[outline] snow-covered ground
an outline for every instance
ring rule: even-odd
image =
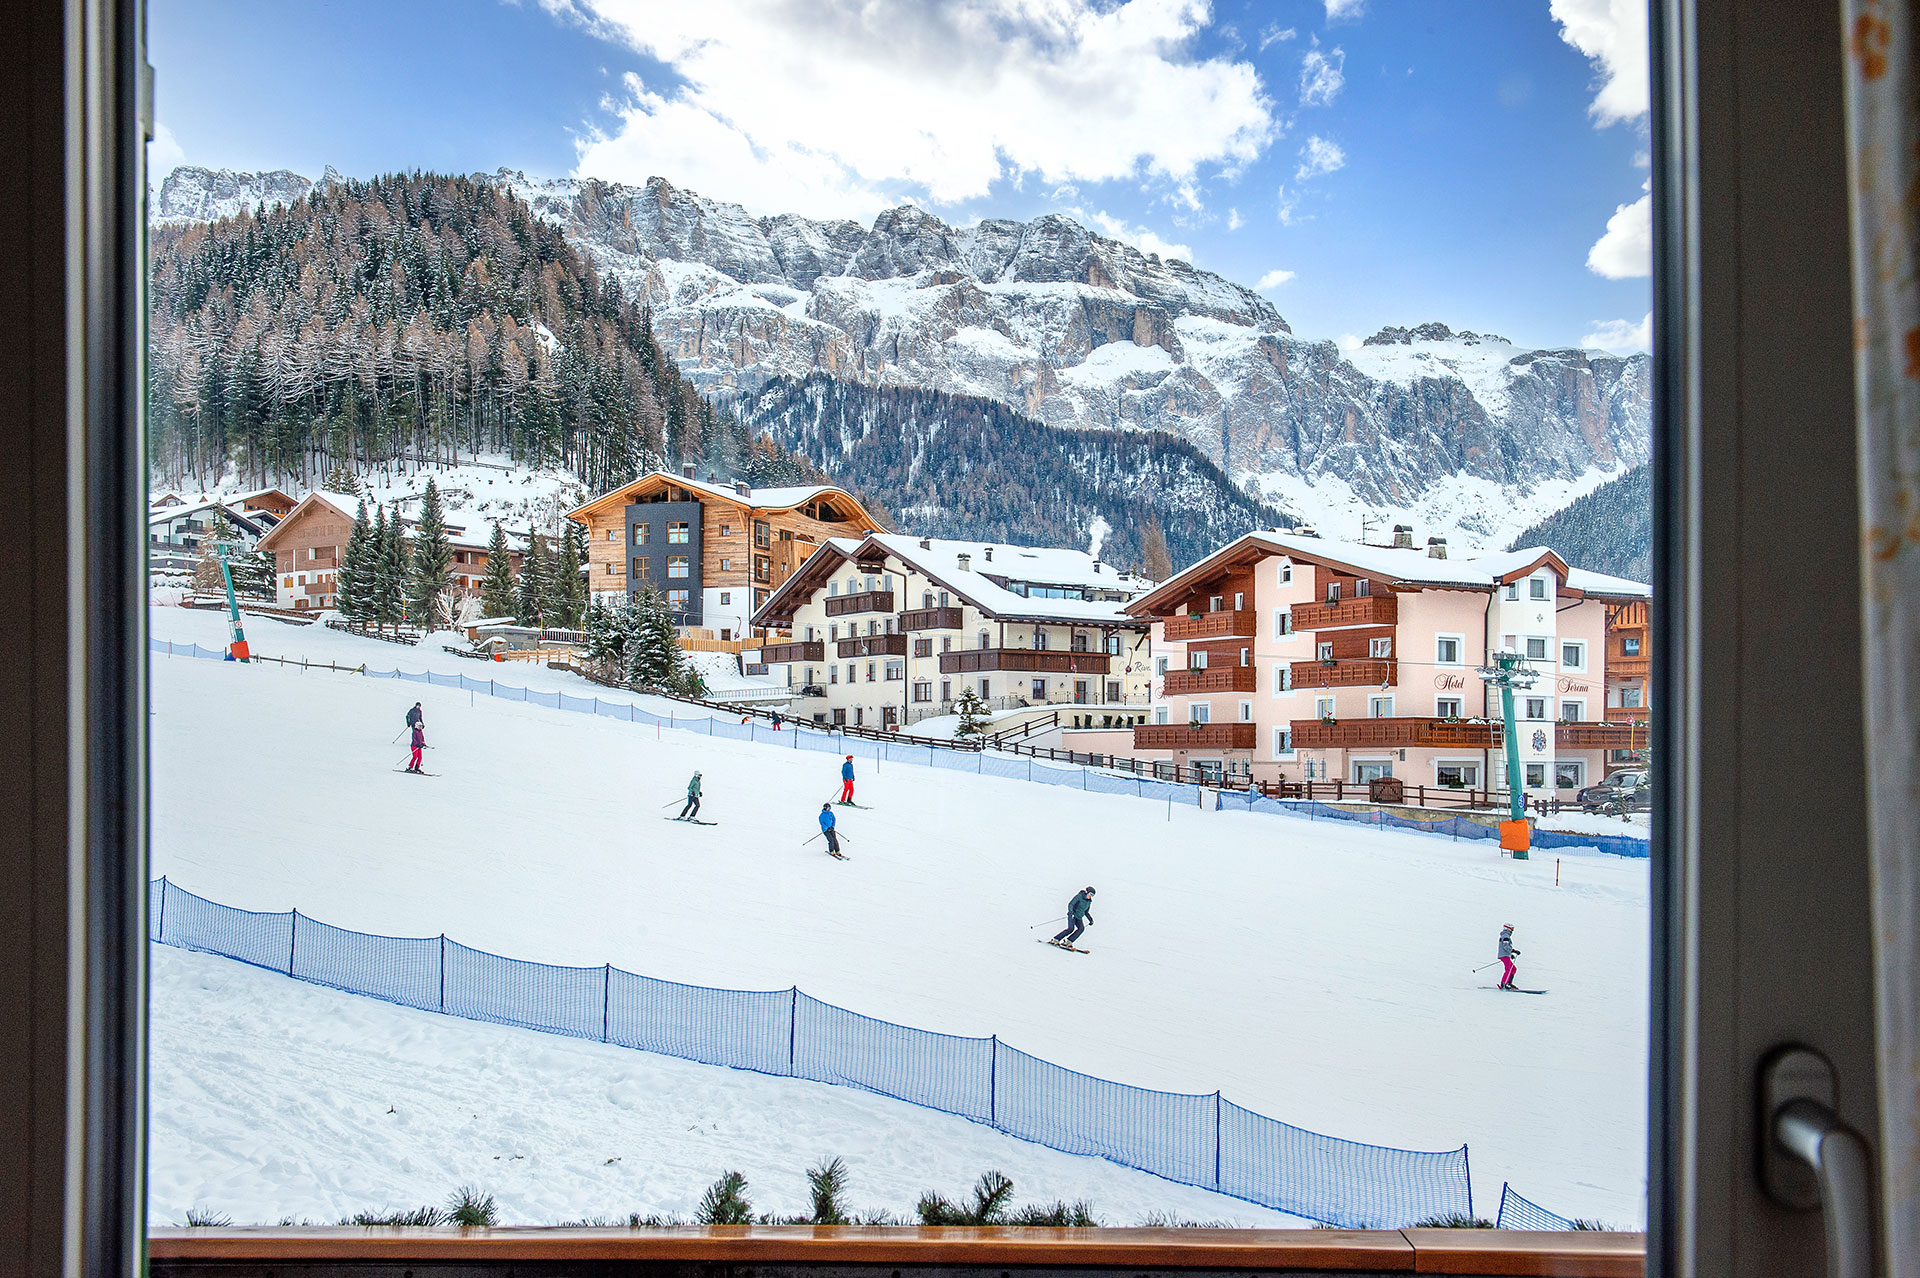
[[[297,982],[235,961],[156,945],[151,947],[153,1007],[150,1029],[150,1216],[154,1223],[183,1224],[189,1207],[205,1206],[242,1223],[273,1223],[286,1218],[330,1225],[356,1212],[443,1204],[454,1186],[471,1183],[495,1195],[505,1224],[548,1224],[594,1217],[624,1221],[629,1213],[691,1216],[703,1189],[727,1169],[745,1173],[755,1210],[791,1214],[808,1209],[804,1169],[833,1154],[848,1161],[856,1208],[905,1216],[928,1188],[956,1197],[988,1168],[1012,1177],[1020,1201],[1085,1198],[1109,1224],[1135,1224],[1152,1212],[1250,1226],[1299,1224],[1288,1216],[1098,1160],[1059,1153],[978,1124],[849,1088],[747,1073],[601,1044],[441,1016]]]
[[[259,911],[290,909],[368,933],[449,936],[494,952],[561,964],[613,964],[648,975],[716,987],[801,989],[852,1010],[931,1030],[986,1036],[1085,1073],[1174,1092],[1213,1091],[1276,1118],[1342,1137],[1418,1150],[1471,1144],[1476,1204],[1489,1213],[1503,1178],[1554,1209],[1635,1227],[1644,1217],[1648,863],[1562,853],[1559,888],[1549,861],[1504,861],[1492,846],[1337,823],[1198,809],[903,765],[860,763],[860,810],[842,813],[851,861],[839,864],[802,845],[837,781],[833,756],[653,729],[440,689],[323,672],[156,657],[153,664],[153,870],[211,899]],[[221,1186],[260,1181],[253,1217],[320,1212],[309,1186],[363,1182],[406,1200],[477,1156],[440,1125],[421,1124],[406,1193],[384,1168],[398,1157],[319,1103],[260,1143],[232,1139],[205,1111],[246,1112],[247,1053],[209,1049],[191,1080],[201,1109],[155,1131],[155,1214],[170,1220]],[[261,653],[475,673],[477,662],[263,620],[248,625]],[[717,1173],[705,1135],[685,1149],[648,1148],[699,1172],[638,1183],[619,1200],[525,1199],[528,1218],[676,1209]],[[932,1166],[958,1120],[887,1102],[884,1143],[907,1166]],[[1088,956],[1062,954],[1034,942],[1077,887],[1100,888]],[[1069,1158],[1089,1179],[1049,1174],[1033,1195],[1087,1197],[1116,1220],[1142,1199],[1102,1198],[1111,1165]],[[1504,922],[1516,924],[1524,984],[1551,989],[1541,998],[1494,993],[1484,964]],[[401,713],[424,702],[435,778],[396,776]],[[861,1151],[879,1143],[858,1101],[817,1127],[817,1153]],[[544,1071],[499,1076],[477,1057],[460,1085],[515,1107]],[[617,1052],[500,1029],[527,1059],[626,1061]],[[156,636],[219,643],[217,614],[154,609]],[[316,1048],[282,1077],[322,1094],[356,1066]],[[704,771],[708,828],[665,821],[693,768]],[[498,677],[527,686],[589,690],[570,675],[515,663]],[[876,1168],[872,1205],[906,1205],[928,1178],[894,1181]],[[319,1045],[291,992],[260,1011]],[[673,1062],[691,1080],[714,1074],[750,1091],[799,1085]],[[156,983],[156,1024],[180,1014],[166,1000],[198,998],[191,981]],[[219,742],[271,739],[236,776]],[[412,1039],[363,1047],[406,1071]],[[1255,1208],[1219,1200],[1191,1214],[1248,1220]],[[809,1157],[769,1159],[763,1176],[795,1178]],[[562,1107],[555,1131],[603,1132]],[[568,1067],[550,1086],[594,1089]],[[156,1073],[155,1114],[175,1098]],[[1168,1210],[1194,1192],[1165,1184]]]

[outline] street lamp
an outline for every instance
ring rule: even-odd
[[[1522,655],[1510,649],[1500,649],[1489,654],[1490,664],[1477,669],[1478,676],[1489,686],[1500,688],[1510,804],[1510,820],[1502,824],[1502,847],[1513,852],[1515,859],[1528,859],[1529,831],[1525,821],[1525,799],[1515,719],[1514,690],[1529,690],[1537,683],[1538,673],[1526,665]]]

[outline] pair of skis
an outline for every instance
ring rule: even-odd
[[[394,772],[399,773],[430,777],[438,777],[440,774],[404,767],[392,769]]]
[[[706,826],[713,826],[719,824],[716,822],[702,820],[695,817],[680,817],[676,816],[664,818],[670,821]]]
[[[1048,938],[1041,938],[1040,943],[1052,946],[1056,948],[1082,954],[1089,954],[1090,950],[1074,946],[1064,941],[1059,941]]]

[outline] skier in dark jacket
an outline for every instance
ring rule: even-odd
[[[829,854],[836,856],[840,855],[839,842],[835,827],[837,822],[835,816],[831,811],[831,804],[823,804],[818,820],[826,841]]]
[[[424,728],[424,718],[421,703],[417,701],[406,715],[406,728]]]
[[[854,792],[854,774],[853,755],[847,754],[843,763],[841,773],[843,784],[842,792],[839,803],[852,805]]]
[[[686,794],[686,803],[677,819],[682,820],[696,819],[701,806],[701,773],[696,771],[689,782]]]
[[[1091,885],[1084,888],[1071,899],[1068,906],[1068,926],[1051,939],[1053,943],[1071,946],[1080,936],[1085,929],[1094,923],[1091,913],[1091,903],[1096,891]]]
[[[1503,925],[1498,942],[1498,959],[1503,965],[1503,975],[1498,986],[1501,989],[1513,989],[1517,974],[1514,959],[1521,953],[1512,946],[1513,924]]]
[[[411,741],[411,752],[410,761],[406,771],[417,774],[422,772],[422,752],[426,743],[423,724],[418,722],[412,726]]]

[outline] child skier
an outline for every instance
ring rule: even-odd
[[[1052,938],[1051,943],[1072,946],[1086,928],[1094,923],[1090,910],[1095,891],[1092,885],[1084,888],[1071,899],[1068,906],[1068,926]]]
[[[854,758],[853,754],[847,754],[843,763],[841,773],[843,784],[842,792],[839,803],[852,805],[854,792]]]
[[[423,723],[417,720],[412,726],[411,739],[411,753],[409,765],[405,770],[417,774],[422,772],[422,752],[426,744]]]
[[[1503,965],[1503,976],[1497,988],[1504,989],[1513,989],[1517,974],[1514,960],[1520,953],[1512,944],[1513,924],[1503,925],[1498,942],[1498,959]]]
[[[701,805],[701,773],[696,771],[688,783],[685,806],[677,819],[684,820],[696,819]]]
[[[823,804],[818,820],[827,844],[829,855],[841,856],[836,828],[836,817],[831,811],[831,804]]]

